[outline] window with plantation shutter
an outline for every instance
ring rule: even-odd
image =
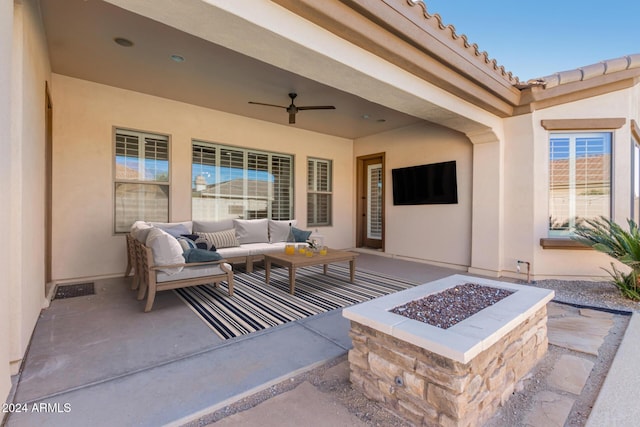
[[[128,232],[133,222],[140,220],[160,222],[166,222],[169,218],[169,142],[166,136],[116,129],[115,134],[114,183],[114,229],[115,233]]]
[[[610,217],[611,213],[611,133],[555,133],[550,136],[549,179],[549,237],[571,236],[575,226],[585,219],[596,218],[600,216]]]
[[[292,219],[293,195],[292,187],[293,157],[289,155],[232,147],[197,141],[193,141],[192,149],[192,219],[197,220],[218,220],[228,218],[254,219],[267,218],[281,220]]]
[[[326,226],[331,225],[332,217],[332,164],[331,160],[308,158],[307,183],[307,226]]]

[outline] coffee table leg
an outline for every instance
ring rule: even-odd
[[[350,282],[352,283],[354,282],[355,272],[355,259],[349,261],[350,265]]]
[[[324,264],[323,267],[323,271],[324,275],[326,275],[328,270],[328,264]]]
[[[266,284],[269,284],[270,280],[271,261],[267,259],[266,261],[265,259],[265,278]]]
[[[289,270],[289,277],[290,293],[293,295],[295,291],[295,267],[291,266]]]

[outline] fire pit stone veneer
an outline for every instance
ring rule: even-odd
[[[488,420],[511,396],[519,380],[528,373],[545,353],[548,347],[546,304],[555,296],[553,291],[521,285],[454,274],[446,278],[344,309],[343,315],[351,321],[352,348],[349,353],[351,383],[369,398],[379,402],[392,412],[418,426],[478,426]],[[511,295],[445,330],[437,327],[390,312],[392,308],[465,283],[472,283],[514,291]]]

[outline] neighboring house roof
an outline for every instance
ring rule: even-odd
[[[610,181],[610,172],[611,156],[608,154],[585,157],[580,157],[575,160],[575,175],[574,180],[577,185],[583,185],[588,184],[592,187],[603,184],[608,184]],[[570,188],[570,176],[569,172],[570,166],[568,158],[550,161],[550,175],[552,178],[551,186],[553,189]]]
[[[249,193],[248,194],[254,198],[263,199],[267,199],[271,183],[263,180],[246,180],[238,178],[231,180],[209,185],[204,189],[200,191],[194,191],[195,194],[199,193],[203,197],[223,196],[232,197],[244,197],[244,190],[245,182],[249,189]]]

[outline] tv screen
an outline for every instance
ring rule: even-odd
[[[447,204],[458,204],[457,191],[456,161],[444,162],[396,169],[392,169],[393,205]]]

